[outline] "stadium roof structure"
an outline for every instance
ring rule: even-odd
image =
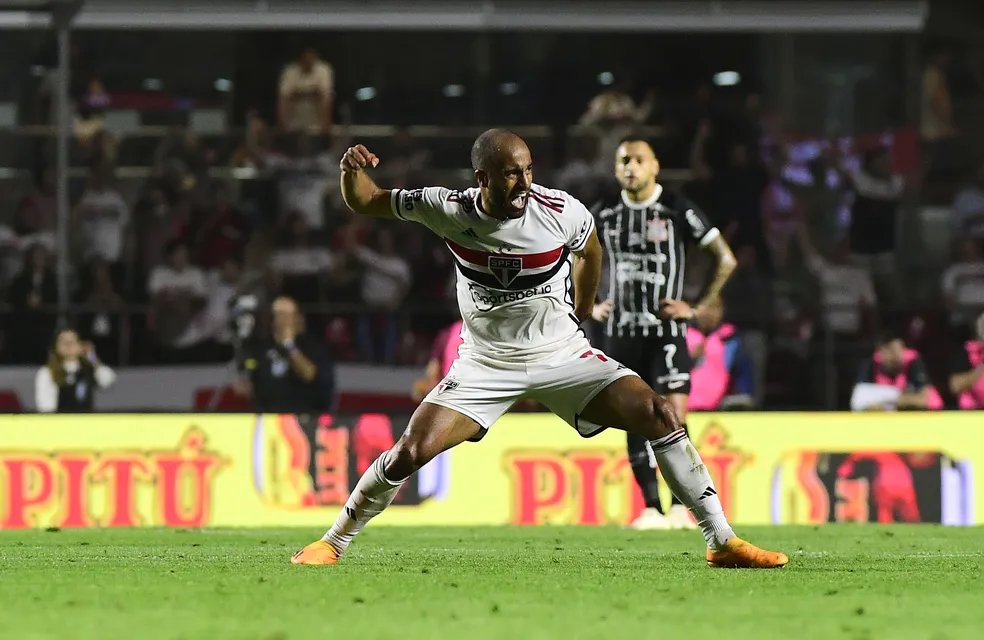
[[[929,13],[927,0],[803,0],[799,1],[697,0],[610,0],[590,2],[583,0],[418,0],[412,2],[395,0],[139,0],[87,0],[75,22],[75,29],[274,30],[331,30],[356,29],[429,31],[447,29],[465,31],[523,30],[656,32],[661,31],[717,32],[920,32]],[[43,14],[62,4],[82,4],[80,0],[15,0],[0,2],[0,28],[44,28],[50,19]],[[16,10],[3,10],[3,5],[20,7]]]

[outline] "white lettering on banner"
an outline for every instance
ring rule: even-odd
[[[195,410],[195,396],[200,390],[229,386],[235,382],[237,375],[230,367],[222,365],[205,365],[161,368],[149,367],[129,367],[117,369],[118,379],[112,387],[95,395],[95,410],[108,412],[145,411],[187,412]],[[351,364],[337,364],[335,377],[338,394],[377,395],[384,398],[409,397],[413,385],[422,373],[422,368],[406,367],[386,367]],[[0,394],[16,396],[23,410],[34,411],[34,381],[37,367],[0,367]]]

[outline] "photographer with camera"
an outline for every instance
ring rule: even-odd
[[[257,324],[256,315],[259,305],[256,297],[246,295],[236,300],[233,310],[238,368],[245,376],[234,386],[238,394],[252,398],[254,412],[259,413],[293,414],[308,443],[308,470],[313,484],[317,487],[317,445],[316,434],[320,416],[334,409],[334,367],[327,350],[317,339],[305,332],[303,318],[295,301],[287,296],[277,297],[272,304],[272,321],[269,333],[253,334]]]
[[[241,299],[236,305],[242,310],[236,315],[237,335],[241,341],[238,358],[239,367],[247,376],[235,386],[240,394],[252,398],[254,411],[261,413],[317,414],[331,410],[334,400],[334,375],[333,364],[324,346],[304,331],[304,320],[295,301],[283,295],[272,302],[272,323],[270,335],[256,336],[251,334],[256,324],[255,316],[248,316]]]

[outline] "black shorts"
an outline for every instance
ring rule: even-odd
[[[679,394],[689,395],[691,390],[691,373],[693,362],[687,346],[686,334],[676,336],[668,335],[661,337],[650,336],[646,337],[605,337],[603,350],[610,356],[635,372],[660,395]]]

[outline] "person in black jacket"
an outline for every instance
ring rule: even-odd
[[[323,343],[304,331],[304,320],[295,301],[282,295],[274,300],[272,306],[272,325],[270,333],[252,337],[246,340],[241,350],[239,367],[246,377],[236,386],[238,393],[252,397],[254,412],[263,413],[294,414],[310,445],[309,469],[312,481],[316,483],[317,426],[320,415],[334,409],[334,366]]]
[[[100,362],[91,343],[81,342],[76,331],[72,329],[61,329],[56,334],[47,364],[39,369],[35,378],[35,406],[37,411],[43,413],[88,413],[93,411],[95,390],[109,388],[117,377],[112,369]]]

